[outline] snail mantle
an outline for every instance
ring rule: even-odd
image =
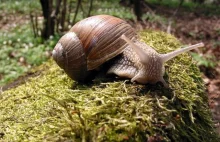
[[[184,53],[165,64],[166,71],[164,79],[169,82],[169,88],[165,88],[158,85],[149,86],[137,84],[127,83],[124,81],[117,81],[104,83],[102,82],[96,82],[89,86],[78,84],[69,78],[59,66],[52,60],[51,60],[38,68],[43,72],[39,75],[28,80],[23,84],[15,88],[5,91],[0,94],[0,140],[5,141],[89,141],[96,142],[129,141],[135,142],[146,141],[207,141],[218,142],[219,138],[214,129],[210,111],[208,108],[207,98],[198,67],[193,62],[188,53]],[[167,53],[176,49],[181,46],[180,42],[172,36],[162,32],[152,31],[146,31],[140,33],[141,40],[146,42],[160,53]]]

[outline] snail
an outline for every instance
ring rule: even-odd
[[[163,77],[165,69],[163,64],[169,60],[180,54],[196,48],[204,46],[203,43],[192,45],[185,48],[178,49],[175,51],[165,54],[161,54],[157,53],[154,49],[143,42],[139,39],[137,34],[133,28],[129,24],[123,20],[109,15],[97,15],[82,20],[75,24],[70,30],[70,31],[63,36],[61,38],[56,45],[52,53],[53,58],[60,67],[66,72],[68,76],[74,80],[81,82],[85,82],[89,80],[94,77],[93,72],[99,70],[101,66],[108,63],[107,70],[107,74],[115,74],[120,77],[131,78],[131,82],[137,82],[141,84],[149,83],[154,84],[161,81],[166,88],[168,86]]]

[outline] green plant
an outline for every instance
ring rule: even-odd
[[[209,55],[205,55],[201,56],[200,54],[196,53],[191,53],[192,57],[197,61],[197,65],[200,66],[204,66],[209,68],[213,68],[217,65],[215,59],[216,61],[215,56]]]
[[[47,59],[50,57],[49,53],[55,45],[59,37],[60,36],[51,37],[48,41],[44,41],[40,38],[34,38],[32,31],[29,25],[25,25],[21,26],[18,26],[13,29],[9,32],[0,32],[0,65],[1,63],[0,70],[1,79],[0,82],[0,86],[5,84],[17,78],[21,75],[26,72],[33,66],[39,65]]]
[[[205,2],[207,3],[201,4],[196,3],[191,0],[189,1],[184,1],[181,7],[182,9],[192,12],[196,12],[196,13],[200,12],[201,14],[208,15],[208,16],[216,14],[218,15],[220,14],[220,10],[218,5],[211,3]],[[167,7],[174,9],[177,8],[180,2],[179,0],[148,0],[146,1],[154,5],[159,5]]]
[[[149,13],[147,13],[143,15],[142,18],[142,19],[146,19],[150,22],[159,22],[165,24],[169,21],[164,17],[160,15]]]
[[[26,1],[28,0],[0,0],[0,11],[1,13],[14,14],[28,14],[32,11],[36,11],[34,12],[40,11],[41,7],[40,8],[40,4],[38,0]]]
[[[92,11],[93,16],[94,15],[101,14],[107,14],[122,18],[127,19],[133,19],[134,21],[135,17],[134,13],[133,13],[131,8],[127,7],[123,7],[120,5],[119,4],[119,0],[117,0],[107,1],[105,0],[100,3],[100,1],[94,1],[94,7]]]

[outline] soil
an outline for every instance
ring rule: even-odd
[[[176,15],[171,17],[176,9],[172,9],[161,7],[157,7],[152,10],[155,14],[163,16],[173,21],[170,27],[168,22],[160,22],[158,21],[150,22],[146,19],[145,21],[137,22],[131,21],[127,21],[139,30],[152,28],[150,29],[161,30],[166,32],[168,31],[180,40],[184,44],[192,44],[200,42],[204,42],[205,48],[194,51],[198,53],[202,56],[210,55],[215,57],[216,64],[215,68],[200,66],[200,69],[202,73],[202,76],[207,88],[207,92],[209,101],[209,105],[211,110],[217,131],[220,135],[220,62],[219,64],[220,56],[220,15],[206,16],[200,13],[201,14],[191,12],[187,12],[181,9],[180,9]],[[18,18],[14,17],[10,19],[11,18],[4,19],[0,21],[0,30],[9,30],[15,26],[13,25],[27,21],[27,17],[18,16]],[[25,78],[30,78],[28,77],[21,77],[22,81],[16,81],[5,86],[4,85],[4,89],[10,88],[16,86],[20,83],[24,82]],[[27,74],[27,76],[36,76],[31,74]],[[0,18],[1,20],[1,13]]]

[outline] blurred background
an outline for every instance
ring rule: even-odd
[[[0,0],[0,89],[3,91],[20,83],[25,78],[34,75],[29,71],[38,66],[50,58],[51,58],[51,51],[61,36],[67,31],[78,21],[89,16],[100,14],[107,14],[119,17],[125,20],[138,30],[150,29],[163,31],[173,35],[179,39],[183,44],[193,44],[201,41],[205,43],[205,47],[190,53],[199,67],[204,81],[207,87],[207,92],[209,100],[209,105],[211,109],[216,128],[220,134],[220,57],[220,0],[31,0]]]

